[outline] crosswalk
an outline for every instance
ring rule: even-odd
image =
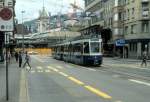
[[[30,68],[28,67],[25,68],[29,71],[27,72],[34,73],[46,73],[59,72],[58,68],[59,69],[63,69],[63,67],[61,66],[55,66],[57,67],[49,66],[43,66],[45,67],[41,66],[35,66],[37,67],[33,67],[30,71]]]

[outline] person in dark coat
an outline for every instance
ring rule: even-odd
[[[20,50],[19,52],[19,56],[18,54],[19,62],[19,68],[21,68],[22,62],[22,54]]]
[[[18,62],[18,52],[16,50],[15,55],[16,62]]]
[[[146,68],[147,64],[147,55],[146,51],[144,51],[142,57],[142,61],[141,65],[142,67],[144,63]]]

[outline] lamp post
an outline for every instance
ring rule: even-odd
[[[22,41],[23,39],[22,44],[23,52],[24,54],[24,27],[23,18],[23,14],[26,12],[22,10],[21,12],[22,14],[22,37],[23,37]]]

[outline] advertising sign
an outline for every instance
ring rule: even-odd
[[[117,40],[116,41],[116,46],[124,46],[125,44],[125,40],[123,39],[119,39]]]

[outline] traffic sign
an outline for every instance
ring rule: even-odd
[[[12,9],[7,8],[3,8],[0,12],[0,17],[4,20],[10,20],[12,18],[12,14],[13,14],[11,10]]]
[[[125,39],[119,39],[117,40],[116,41],[116,46],[123,46],[127,43],[125,43]]]
[[[7,7],[2,7],[4,8],[0,8],[0,31],[13,31],[14,29],[13,15],[13,8]]]

